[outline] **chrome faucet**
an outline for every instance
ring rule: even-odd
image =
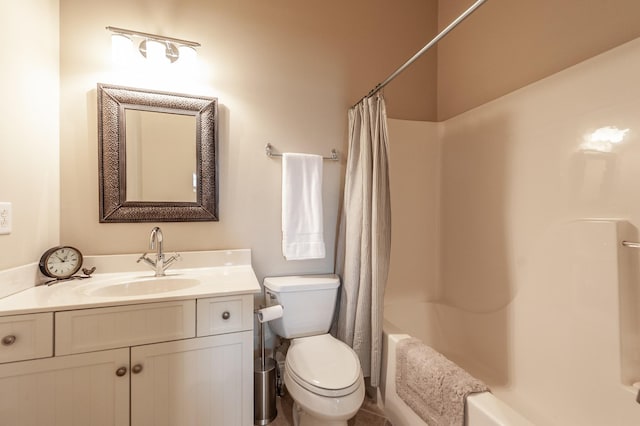
[[[138,258],[137,263],[143,261],[155,269],[155,276],[157,277],[165,275],[165,271],[173,262],[180,260],[180,255],[176,253],[168,259],[165,260],[165,255],[163,251],[163,235],[161,229],[158,227],[154,227],[150,233],[149,246],[150,250],[156,250],[156,257],[155,261],[149,258],[146,252]]]

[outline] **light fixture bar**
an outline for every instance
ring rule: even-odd
[[[114,33],[119,34],[137,36],[148,39],[163,42],[169,42],[185,46],[194,47],[199,47],[202,45],[196,42],[175,38],[147,33],[115,27],[107,26],[106,29]]]

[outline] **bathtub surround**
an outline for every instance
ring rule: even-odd
[[[343,208],[338,239],[338,256],[336,260],[336,271],[342,277],[337,332],[337,337],[353,348],[359,357],[365,376],[370,378],[371,387],[378,385],[380,371],[383,297],[387,279],[391,238],[391,219],[388,165],[388,140],[385,103],[382,94],[365,99],[349,110],[349,143]]]
[[[464,411],[466,398],[469,394],[488,391],[487,386],[439,353],[416,338],[408,338],[400,341],[396,348],[396,389],[399,396],[428,424],[441,425],[465,425]]]
[[[282,159],[282,249],[284,257],[288,260],[325,259],[325,245],[323,237],[323,210],[322,193],[323,159],[320,155],[289,153],[284,153]]]
[[[415,206],[433,216],[426,222],[394,218],[394,245],[384,311],[395,311],[407,330],[411,323],[427,323],[426,332],[435,347],[489,385],[494,394],[537,424],[554,426],[615,424],[629,426],[640,423],[640,407],[630,386],[640,374],[637,358],[637,323],[629,319],[637,315],[637,304],[638,252],[618,246],[623,239],[637,241],[640,218],[638,195],[640,146],[638,142],[640,89],[636,82],[640,69],[640,39],[636,39],[548,78],[442,123],[415,123],[390,120],[391,180],[394,195],[414,182],[407,170],[440,169],[438,176],[424,175],[425,190],[394,196],[394,211],[408,211]],[[602,128],[629,129],[620,143],[604,144],[597,150],[587,144]],[[426,269],[424,260],[439,252],[438,274]],[[410,308],[411,299],[434,307],[423,310]],[[415,240],[417,235],[428,237],[421,246]],[[455,357],[471,358],[466,366]],[[403,251],[403,242],[415,251]]]

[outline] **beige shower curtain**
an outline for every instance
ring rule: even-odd
[[[370,377],[370,384],[375,387],[379,384],[382,341],[382,315],[384,291],[388,274],[391,234],[391,218],[388,163],[388,140],[385,103],[382,94],[365,99],[349,110],[349,141],[343,206],[338,241],[336,271],[342,279],[337,327],[337,337],[352,347],[358,355],[365,377]]]

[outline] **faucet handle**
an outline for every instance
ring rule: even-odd
[[[147,258],[147,252],[143,253],[137,260],[136,263],[139,263]]]
[[[165,270],[174,262],[182,260],[182,259],[179,253],[174,253],[171,257],[165,260],[163,266],[163,270]]]

